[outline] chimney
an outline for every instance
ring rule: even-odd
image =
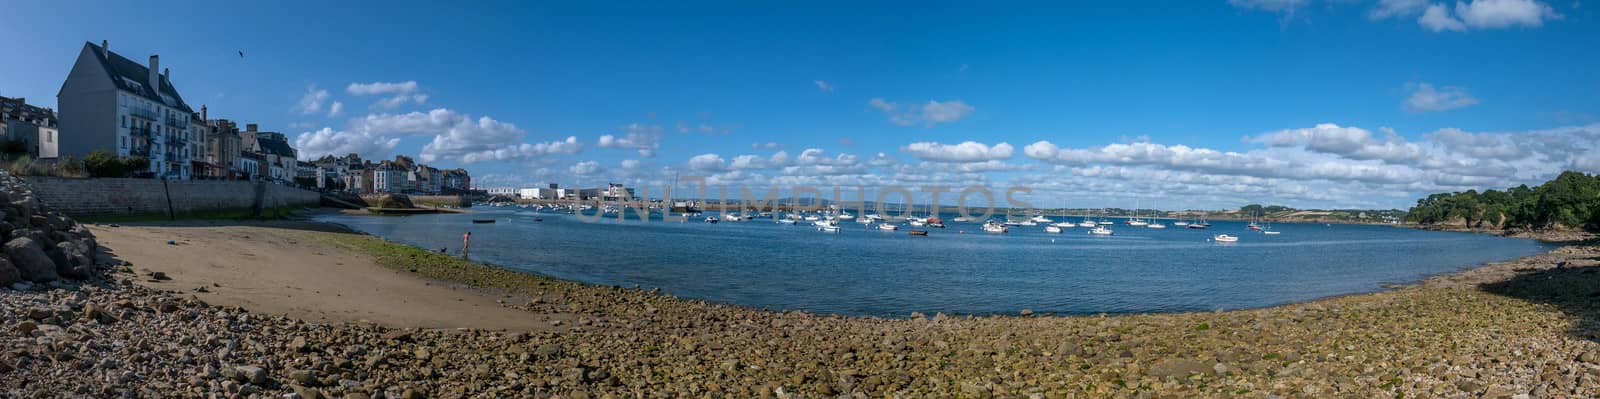
[[[168,82],[170,85],[170,68],[163,68],[162,76],[164,81]]]
[[[102,40],[101,46],[102,52],[102,56],[105,57],[109,57],[109,45],[107,40]]]
[[[159,56],[154,54],[149,57],[148,72],[148,84],[158,93],[160,92],[159,70]]]
[[[202,105],[201,119],[204,121],[209,120],[207,111],[207,107],[206,105]]]
[[[249,132],[253,133],[257,131],[257,124],[253,123],[245,125],[247,126],[246,130]]]

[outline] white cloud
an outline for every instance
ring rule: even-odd
[[[975,112],[975,108],[960,100],[939,101],[931,100],[926,103],[915,106],[908,106],[888,101],[882,98],[874,98],[869,100],[868,105],[888,115],[891,123],[903,126],[911,126],[919,124],[930,127],[936,124],[954,122],[969,116]]]
[[[768,142],[762,143],[758,142],[756,143],[752,143],[751,146],[752,149],[771,149],[776,148],[780,146],[780,144],[776,142]]]
[[[979,162],[1009,159],[1014,155],[1014,148],[1010,144],[1003,142],[991,146],[973,141],[967,141],[959,144],[948,145],[935,142],[918,142],[902,147],[903,151],[925,161],[946,162]]]
[[[1451,31],[1466,31],[1466,25],[1451,15],[1449,9],[1445,6],[1441,4],[1434,4],[1427,7],[1423,15],[1419,17],[1418,22],[1420,25],[1434,32]]]
[[[1368,17],[1372,19],[1377,20],[1393,17],[1400,17],[1416,15],[1424,10],[1428,5],[1428,0],[1379,0],[1375,6],[1368,12]]]
[[[1416,85],[1415,89],[1404,105],[1405,109],[1412,112],[1443,111],[1460,108],[1476,104],[1478,100],[1469,94],[1465,88],[1447,86],[1436,89],[1430,83],[1421,83]]]
[[[826,92],[832,92],[836,89],[834,87],[831,83],[821,80],[814,80],[813,82],[816,87],[821,91]]]
[[[568,170],[571,174],[581,176],[588,176],[596,174],[604,170],[597,161],[579,161],[568,168]]]
[[[727,165],[725,160],[717,154],[708,153],[695,156],[688,160],[687,165],[690,170],[698,172],[718,172],[727,170]]]
[[[352,121],[351,132],[374,137],[394,137],[412,135],[433,136],[432,140],[423,146],[419,155],[421,162],[433,162],[437,160],[452,160],[463,163],[522,159],[550,155],[569,155],[581,152],[583,147],[574,135],[562,140],[536,144],[523,142],[526,132],[513,124],[496,120],[487,116],[477,118],[441,107],[427,112],[413,112],[402,114],[373,114]]]
[[[365,96],[380,95],[386,97],[373,103],[371,108],[378,109],[392,109],[408,103],[423,105],[429,97],[425,94],[419,93],[419,85],[414,81],[406,81],[404,82],[387,82],[351,83],[346,88],[346,92],[352,95]]]
[[[368,131],[339,131],[325,127],[316,131],[301,133],[295,137],[294,145],[301,157],[307,159],[316,158],[326,155],[341,155],[355,153],[369,159],[378,159],[387,158],[399,143],[401,139],[394,137],[388,137]]]
[[[352,95],[384,95],[407,94],[417,91],[418,85],[416,81],[407,81],[403,82],[383,82],[361,83],[351,83],[346,88],[346,92]]]
[[[1535,0],[1471,0],[1470,2],[1456,1],[1453,11],[1442,2],[1429,5],[1418,20],[1419,24],[1435,32],[1450,31],[1465,31],[1470,28],[1477,29],[1497,29],[1517,26],[1528,27],[1541,27],[1544,21],[1563,18],[1551,6]]]
[[[331,117],[336,117],[342,114],[343,107],[343,103],[338,101],[334,101],[330,106],[328,116]]]
[[[319,89],[314,85],[310,85],[307,90],[300,100],[295,109],[301,113],[307,115],[320,113],[324,102],[329,98],[329,93],[325,90]]]
[[[643,157],[649,158],[654,156],[660,145],[660,126],[634,123],[623,127],[624,135],[620,136],[606,134],[599,137],[598,144],[600,148],[630,149],[635,150]]]
[[[632,170],[636,169],[640,166],[641,162],[635,159],[623,159],[620,163],[621,168],[627,170]]]
[[[1469,2],[1458,1],[1455,8],[1457,16],[1468,26],[1481,29],[1502,28],[1516,26],[1538,27],[1542,25],[1544,20],[1561,18],[1550,6],[1534,0],[1473,0]]]

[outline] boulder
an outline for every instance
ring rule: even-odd
[[[3,257],[0,257],[0,286],[8,286],[16,282],[23,280],[21,273],[10,261]]]
[[[16,269],[20,271],[21,277],[27,280],[35,282],[46,282],[55,280],[59,278],[55,262],[46,254],[40,244],[32,238],[24,236],[19,236],[5,243],[3,251]]]
[[[92,276],[94,265],[92,256],[80,241],[62,241],[57,243],[52,258],[56,262],[56,271],[62,276],[77,279],[86,279]]]

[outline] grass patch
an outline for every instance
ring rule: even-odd
[[[276,209],[270,208],[263,209],[260,217],[251,217],[251,212],[249,208],[226,209],[185,213],[179,214],[174,218],[161,213],[147,214],[117,215],[79,217],[74,218],[82,223],[118,223],[155,222],[175,220],[267,220],[282,219],[288,217],[291,213],[301,208],[295,207],[281,207]]]
[[[373,257],[380,266],[400,271],[412,272],[427,278],[461,283],[480,288],[490,288],[518,292],[528,291],[535,287],[556,283],[560,281],[541,276],[509,270],[463,259],[457,256],[424,250],[413,246],[390,242],[371,236],[358,234],[306,231],[298,233],[307,235],[312,239],[343,249]]]

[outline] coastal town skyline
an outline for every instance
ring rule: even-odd
[[[71,4],[21,4],[19,10],[35,17],[0,29],[34,39],[7,45],[38,62],[0,66],[0,94],[51,107],[81,44],[104,41],[134,59],[159,53],[188,102],[283,132],[305,160],[356,153],[369,160],[414,154],[420,162],[473,170],[474,187],[540,187],[547,183],[663,187],[677,176],[706,175],[712,185],[858,185],[1033,186],[1033,202],[1081,207],[1123,206],[1160,199],[1159,207],[1234,207],[1247,203],[1277,203],[1306,208],[1404,208],[1426,193],[1537,184],[1564,170],[1600,172],[1600,109],[1586,98],[1600,82],[1582,70],[1595,61],[1584,40],[1595,35],[1591,12],[1579,3],[1479,0],[1455,5],[1420,2],[1182,2],[1074,10],[1058,20],[1029,17],[1023,9],[986,11],[963,24],[961,7],[942,3],[916,11],[869,6],[846,13],[824,6],[799,16],[733,5],[674,8],[642,4],[637,14],[601,16],[582,5],[477,5],[347,25],[332,23],[352,14],[335,6],[302,16],[306,31],[251,31],[297,10],[291,6],[260,9],[182,5],[185,13],[145,16],[182,25],[185,29],[147,30],[148,23],[116,18],[122,5],[106,5],[79,17]],[[1110,16],[1139,18],[1125,27],[1101,21]],[[471,34],[480,25],[502,34]],[[405,30],[418,25],[443,34]],[[1114,34],[1084,36],[1083,29]]]

